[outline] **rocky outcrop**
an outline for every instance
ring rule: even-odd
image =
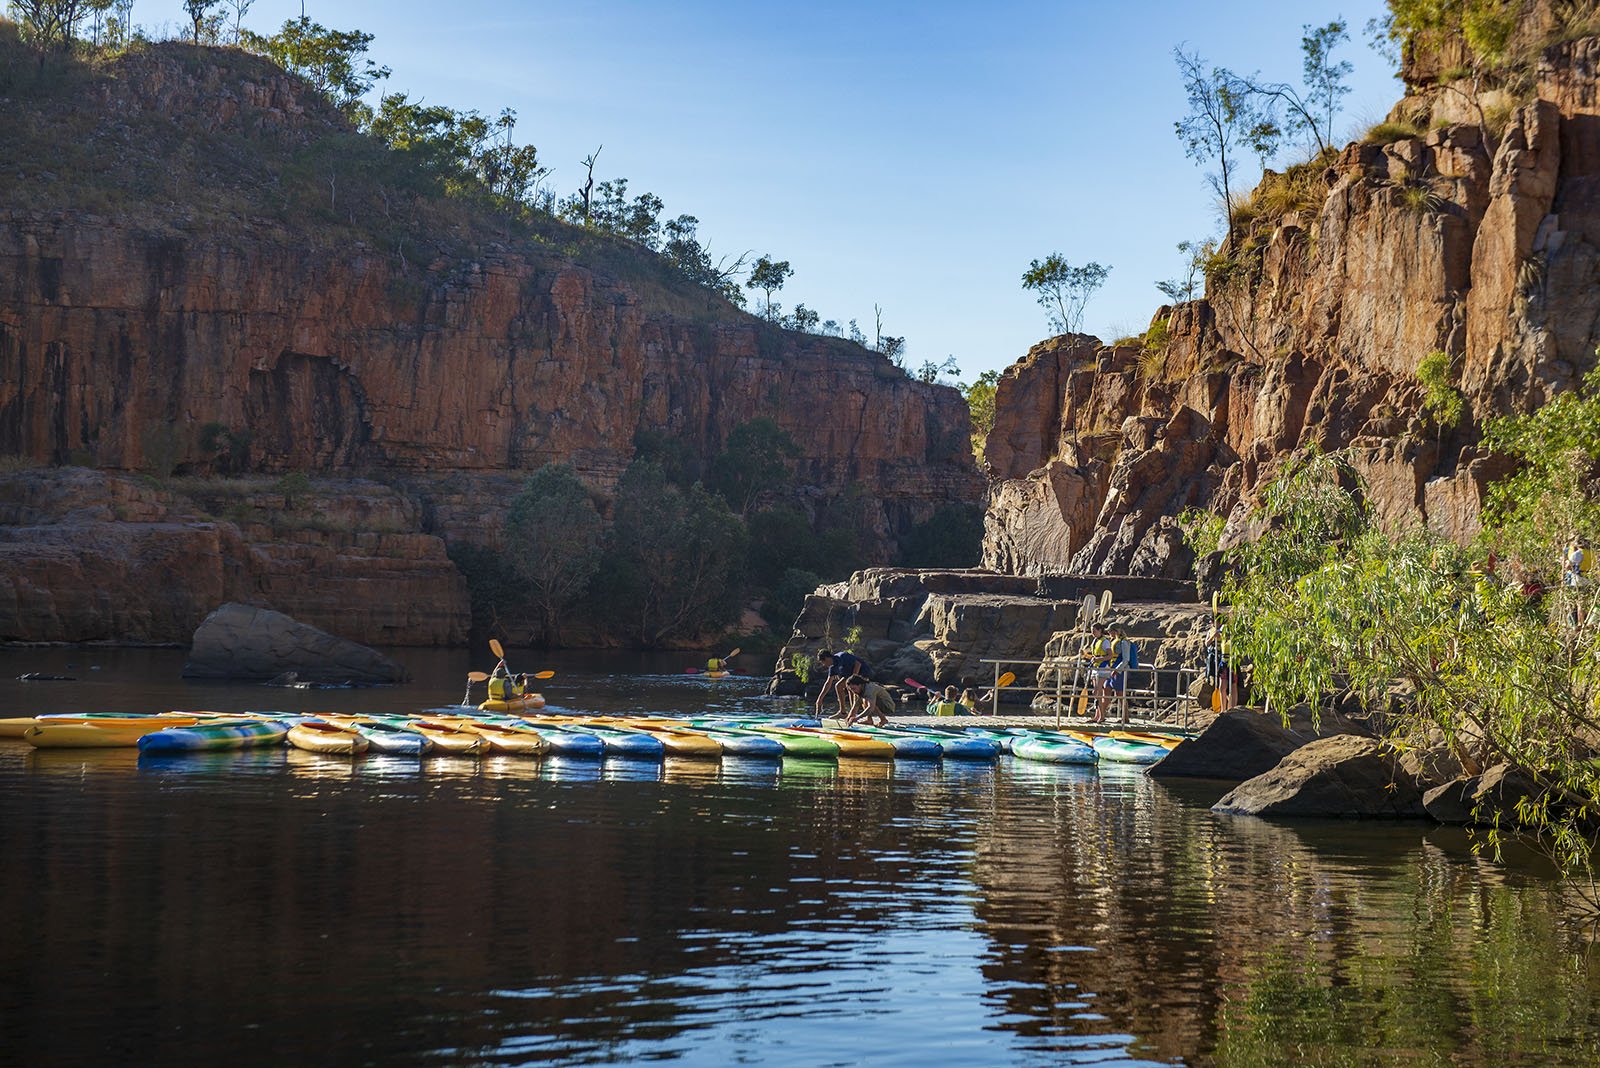
[[[1527,772],[1507,764],[1498,764],[1475,776],[1465,776],[1434,786],[1424,794],[1423,803],[1428,815],[1442,823],[1514,827],[1524,822],[1516,811],[1519,802],[1536,800],[1544,792]]]
[[[422,532],[423,506],[383,484],[358,479],[317,480],[295,501],[287,501],[271,480],[177,481],[164,488],[137,478],[71,468],[28,471],[0,476],[0,640],[186,643],[205,616],[223,602],[243,600],[270,605],[340,636],[386,645],[450,645],[465,642],[470,622],[466,585],[438,536]]]
[[[400,665],[368,647],[333,636],[276,611],[229,602],[209,614],[194,633],[191,650],[182,674],[187,678],[268,681],[290,674],[299,682],[338,685],[399,683],[407,677]]]
[[[1212,807],[1215,812],[1272,817],[1418,818],[1426,816],[1421,789],[1383,742],[1367,737],[1343,734],[1314,741],[1290,753],[1274,769],[1240,784]]]
[[[1142,662],[1166,668],[1193,657],[1187,641],[1203,624],[1207,610],[1197,603],[1174,603],[1158,599],[1185,591],[1193,598],[1193,584],[1118,578],[1093,586],[1065,578],[1041,580],[982,571],[926,571],[870,569],[854,574],[848,582],[822,587],[807,598],[790,639],[779,655],[780,670],[772,691],[789,693],[798,687],[782,668],[825,647],[837,649],[848,643],[873,665],[875,677],[885,683],[901,683],[907,676],[927,685],[987,685],[1001,672],[1011,670],[1019,681],[1001,693],[1005,703],[1034,703],[1036,712],[1049,697],[1035,686],[1054,687],[1035,664],[1078,625],[1084,592],[1098,594],[1109,586],[1117,598],[1113,616],[1141,640]],[[994,660],[1019,662],[995,667]]]
[[[1042,342],[1001,377],[986,455],[991,479],[983,564],[1009,573],[1183,574],[1191,564],[1171,519],[1188,506],[1229,517],[1229,537],[1242,532],[1252,492],[1288,454],[1307,446],[1347,450],[1381,522],[1395,530],[1418,522],[1461,541],[1476,534],[1487,483],[1501,472],[1479,443],[1484,419],[1531,408],[1574,386],[1594,362],[1600,330],[1600,147],[1600,37],[1552,44],[1513,83],[1526,88],[1520,99],[1498,86],[1473,103],[1467,81],[1445,89],[1437,79],[1456,65],[1442,45],[1407,56],[1408,94],[1393,117],[1426,132],[1387,143],[1357,142],[1329,159],[1265,177],[1250,217],[1216,263],[1204,299],[1159,311],[1140,349],[1073,335]],[[1417,366],[1432,352],[1445,352],[1467,410],[1459,426],[1441,427],[1425,412]],[[1520,55],[1562,23],[1554,6],[1530,0],[1515,41]]]
[[[1189,777],[1241,781],[1267,774],[1287,756],[1311,742],[1334,732],[1301,716],[1286,725],[1280,717],[1265,715],[1259,709],[1235,708],[1216,715],[1199,734],[1181,743],[1147,771],[1153,777]]]

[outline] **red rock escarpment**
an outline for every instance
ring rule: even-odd
[[[1213,279],[1205,299],[1161,310],[1151,353],[1102,347],[1093,337],[1063,336],[1037,346],[1001,378],[986,455],[991,481],[984,564],[1015,573],[1062,571],[1182,576],[1193,565],[1172,518],[1191,505],[1232,516],[1230,530],[1241,526],[1249,494],[1285,456],[1307,445],[1348,451],[1380,520],[1392,529],[1419,522],[1459,540],[1476,533],[1486,484],[1499,469],[1479,444],[1483,419],[1540,405],[1579,382],[1600,342],[1600,38],[1584,38],[1550,47],[1537,63],[1530,100],[1515,109],[1498,137],[1475,124],[1441,120],[1429,133],[1389,144],[1353,143],[1321,172],[1320,207],[1259,220],[1236,241],[1232,254],[1245,268],[1227,280]],[[1459,426],[1440,428],[1425,414],[1417,365],[1435,350],[1447,353],[1467,410]],[[1397,111],[1425,128],[1451,97],[1420,78]]]

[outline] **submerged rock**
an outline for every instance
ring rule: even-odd
[[[1442,823],[1513,826],[1521,823],[1516,811],[1519,801],[1537,797],[1541,791],[1537,784],[1526,771],[1508,764],[1498,764],[1478,775],[1461,777],[1432,788],[1424,794],[1423,803],[1428,815]]]
[[[1375,739],[1345,733],[1314,741],[1290,753],[1272,770],[1242,783],[1213,806],[1213,812],[1278,817],[1415,818],[1426,817],[1421,789],[1389,748]]]
[[[372,684],[401,682],[406,678],[403,667],[374,649],[329,634],[273,610],[230,602],[210,613],[195,632],[190,657],[183,670],[184,677],[257,681],[272,681],[291,673],[297,683],[334,684]]]

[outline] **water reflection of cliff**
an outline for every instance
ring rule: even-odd
[[[1285,825],[1214,816],[1141,775],[1018,769],[1028,786],[981,825],[974,876],[982,895],[976,912],[993,946],[983,971],[1012,1028],[1041,1048],[1089,1028],[1138,1036],[1137,1052],[1199,1064],[1240,1065],[1410,1063],[1600,1064],[1600,982],[1589,967],[1588,948],[1563,922],[1557,890],[1540,878],[1489,865],[1472,856],[1464,833],[1414,825],[1328,824]]]

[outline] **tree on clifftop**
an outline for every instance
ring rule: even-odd
[[[201,41],[201,33],[209,12],[220,0],[183,0],[183,6],[193,25],[192,44],[199,45]]]
[[[1086,306],[1090,298],[1103,284],[1110,271],[1109,267],[1093,262],[1075,268],[1059,253],[1053,252],[1043,260],[1034,259],[1022,277],[1023,289],[1035,292],[1039,304],[1047,310],[1050,328],[1060,333],[1075,333],[1079,331]]]
[[[373,39],[372,33],[330,30],[306,16],[286,21],[278,33],[268,38],[245,30],[241,42],[246,49],[265,56],[286,70],[302,77],[341,108],[349,110],[379,81],[388,77],[390,70],[364,57]]]
[[[761,314],[770,321],[777,321],[779,310],[772,300],[773,294],[781,289],[794,272],[788,261],[774,261],[768,254],[760,257],[752,267],[746,284],[747,288],[761,290],[764,295],[764,303]]]
[[[1190,112],[1173,125],[1188,157],[1203,165],[1215,160],[1218,170],[1207,174],[1207,180],[1220,200],[1226,219],[1229,245],[1234,234],[1232,181],[1240,151],[1247,146],[1264,151],[1263,137],[1275,134],[1275,125],[1258,117],[1248,85],[1223,68],[1208,68],[1202,58],[1179,47],[1173,51],[1184,86]]]

